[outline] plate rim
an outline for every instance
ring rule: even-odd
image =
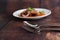
[[[38,10],[38,9],[42,10],[40,9],[46,10],[50,11],[48,12],[50,13],[43,16],[39,16],[33,17],[24,17],[18,16],[20,17],[15,16],[15,13],[20,11],[23,10],[23,11],[27,9],[20,9],[16,11],[13,12],[13,16],[18,18],[29,19],[38,19],[43,18],[50,15],[51,14],[51,10],[43,8],[33,8]],[[18,14],[19,14],[19,13],[18,12]]]

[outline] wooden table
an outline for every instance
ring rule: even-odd
[[[47,31],[49,32],[45,31],[41,32],[41,35],[39,35],[32,33],[28,32],[22,28],[21,28],[23,25],[22,21],[23,23],[24,20],[23,19],[19,19],[12,16],[12,13],[17,10],[19,9],[26,8],[30,6],[33,7],[46,8],[51,10],[52,12],[53,13],[49,16],[45,18],[33,21],[31,22],[36,23],[40,25],[48,24],[52,24],[53,25],[55,23],[59,23],[60,25],[60,0],[0,0],[0,28],[1,26],[0,31],[0,40],[60,40],[60,32],[52,31]]]

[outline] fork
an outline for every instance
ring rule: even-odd
[[[57,30],[57,31],[60,31],[60,28],[59,27],[60,27],[60,24],[54,24],[54,25],[41,25],[40,26],[36,24],[33,25],[33,24],[30,24],[29,22],[26,21],[23,21],[24,25],[30,26],[29,27],[33,28],[34,32],[36,32],[39,33],[44,30],[44,31],[47,31],[47,30],[49,31],[49,30],[54,30],[54,31]],[[53,26],[53,28],[50,28],[48,26]],[[27,30],[30,31],[30,30]],[[57,26],[59,26],[57,27]],[[29,29],[29,28],[28,28]],[[35,29],[35,30],[34,29]]]

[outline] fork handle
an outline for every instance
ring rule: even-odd
[[[51,30],[56,31],[54,30],[59,31],[60,31],[60,28],[42,28],[39,30],[49,30],[47,31]]]

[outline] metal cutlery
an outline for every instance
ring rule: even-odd
[[[59,29],[60,25],[59,24],[49,25],[42,25],[32,24],[28,23],[30,22],[24,21],[23,20],[24,26],[23,28],[30,32],[40,33],[42,31],[49,31],[51,30],[56,31],[54,30],[60,31],[60,27]],[[50,27],[49,28],[49,26],[50,26]],[[57,28],[57,26],[58,26],[58,27]]]

